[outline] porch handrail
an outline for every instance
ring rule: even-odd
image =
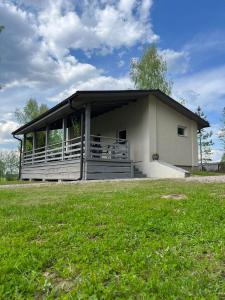
[[[42,163],[50,161],[68,160],[71,159],[79,159],[81,154],[81,137],[77,137],[69,139],[60,142],[54,143],[40,147],[25,151],[22,154],[22,164],[25,165],[29,165],[38,163]]]
[[[113,137],[102,136],[96,135],[91,135],[90,144],[90,157],[96,159],[118,160],[128,160],[130,159],[130,155],[129,144],[127,140]]]
[[[56,145],[62,145],[62,143],[68,143],[75,140],[80,140],[81,137],[75,137],[77,138],[68,139],[64,141],[62,141],[55,143],[50,144],[40,147],[34,149],[35,153],[37,150],[49,148]],[[31,150],[23,151],[23,154],[32,153],[33,153],[33,152],[32,148]]]
[[[36,148],[31,150],[28,150],[22,153],[22,165],[34,165],[38,163],[43,163],[55,161],[61,161],[73,159],[79,159],[81,155],[81,137],[74,137],[76,138],[67,139],[63,141]],[[90,147],[88,158],[103,160],[129,160],[130,156],[129,144],[127,140],[123,139],[116,138],[104,136],[90,135]],[[85,137],[84,139],[83,150],[85,154]]]
[[[91,137],[101,138],[106,139],[110,139],[115,141],[128,142],[126,139],[123,139],[115,137],[101,136],[103,135],[98,136],[100,135],[91,135]]]

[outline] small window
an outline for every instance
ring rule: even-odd
[[[178,126],[177,128],[177,132],[178,136],[186,136],[186,128],[181,126]]]
[[[126,138],[127,140],[127,135],[126,130],[122,130],[118,132],[119,143],[121,144],[125,143]]]

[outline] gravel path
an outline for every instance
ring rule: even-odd
[[[185,181],[195,181],[203,183],[222,183],[224,182],[225,184],[225,175],[220,175],[216,176],[192,176],[185,179]]]
[[[102,180],[82,181],[60,182],[40,182],[23,184],[18,184],[0,185],[0,189],[8,188],[11,189],[11,188],[34,187],[48,186],[57,185],[63,184],[64,185],[94,183],[101,182],[130,181],[145,181],[160,180],[156,178],[134,178],[132,179],[122,179],[106,180]],[[173,179],[176,180],[187,182],[191,182],[208,183],[225,183],[225,175],[222,175],[218,176],[194,176],[188,177],[184,179]],[[170,180],[174,180],[172,179],[167,179]]]

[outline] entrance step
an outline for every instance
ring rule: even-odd
[[[146,175],[142,172],[140,171],[138,167],[134,166],[134,178],[146,178]]]

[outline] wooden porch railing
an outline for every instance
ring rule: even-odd
[[[72,139],[42,147],[36,148],[32,150],[23,152],[22,155],[22,165],[31,165],[50,162],[57,161],[61,161],[75,159],[80,159],[81,153],[81,137],[77,137]],[[88,158],[100,160],[129,160],[130,156],[129,145],[127,140],[113,138],[101,136],[90,135],[90,153],[87,154]],[[85,140],[84,142],[83,149],[85,154]]]
[[[127,140],[121,139],[102,136],[91,135],[90,144],[90,157],[94,159],[118,160],[127,160],[130,158],[129,155],[129,145]]]
[[[42,147],[37,148],[33,150],[27,151],[22,153],[22,164],[25,165],[29,165],[54,161],[58,161],[74,159],[79,159],[81,154],[81,139],[82,138],[79,137],[71,139],[61,142]]]

